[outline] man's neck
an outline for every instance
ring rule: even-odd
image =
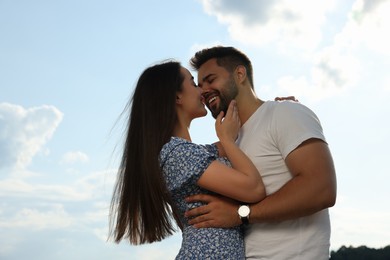
[[[254,95],[250,95],[242,98],[238,101],[237,102],[238,109],[240,120],[242,125],[249,119],[264,102],[258,98]]]

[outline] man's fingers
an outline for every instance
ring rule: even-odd
[[[231,117],[233,108],[232,101],[229,105],[227,110],[226,117]]]
[[[211,201],[212,197],[208,195],[204,194],[198,194],[190,196],[185,199],[187,203],[188,202],[200,202],[209,203]]]
[[[216,225],[215,221],[211,218],[210,218],[209,214],[203,214],[205,215],[200,215],[192,219],[189,219],[188,222],[191,225],[196,228],[204,228],[215,227]]]
[[[209,220],[207,214],[203,214],[205,215],[199,215],[195,217],[188,220],[188,223],[191,225],[198,224],[202,222],[208,221]]]
[[[275,101],[282,101],[289,100],[297,102],[300,102],[294,97],[296,96],[289,96],[285,97],[277,97],[276,96]]]
[[[232,100],[229,105],[227,112],[226,117],[230,117],[232,116],[235,109],[235,107],[236,101],[234,100]]]
[[[189,218],[194,217],[205,214],[209,212],[207,205],[203,205],[205,206],[200,206],[192,209],[185,212],[185,217]]]
[[[206,221],[195,224],[193,224],[193,227],[198,228],[207,228],[214,227],[215,225],[211,219],[210,221]]]

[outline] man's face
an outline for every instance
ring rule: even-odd
[[[234,80],[232,75],[224,68],[220,66],[216,63],[216,59],[211,59],[205,63],[199,68],[198,73],[198,84],[202,90],[202,94],[204,98],[206,105],[211,112],[215,119],[221,111],[224,111],[225,115],[229,105],[232,100],[235,99],[238,93],[238,88]]]

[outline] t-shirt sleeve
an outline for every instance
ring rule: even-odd
[[[194,185],[199,179],[203,173],[216,158],[216,156],[208,151],[204,146],[199,145],[191,143],[184,143],[179,145],[178,145],[170,152],[163,167],[163,171],[166,176],[167,184],[170,190],[177,189],[187,184]]]
[[[326,142],[321,124],[314,112],[302,104],[294,102],[281,102],[274,111],[273,120],[273,124],[275,136],[274,137],[277,144],[284,159],[285,157],[305,141],[314,138],[320,139]]]

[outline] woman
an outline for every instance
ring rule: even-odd
[[[198,205],[185,203],[185,197],[193,194],[211,192],[218,193],[236,200],[249,203],[260,201],[265,197],[265,189],[259,173],[248,157],[236,146],[235,142],[240,126],[237,110],[233,100],[225,116],[223,112],[217,117],[215,127],[220,143],[205,146],[193,144],[188,130],[192,119],[207,115],[201,93],[189,71],[173,60],[147,68],[139,78],[132,99],[126,142],[111,205],[111,234],[118,243],[125,237],[133,244],[151,243],[162,239],[174,232],[174,226],[171,220],[173,216],[183,233],[183,242],[177,259],[189,258],[236,259],[245,259],[241,228],[224,229],[218,228],[196,229],[189,225],[184,215],[185,211]],[[221,156],[226,156],[229,160]]]

